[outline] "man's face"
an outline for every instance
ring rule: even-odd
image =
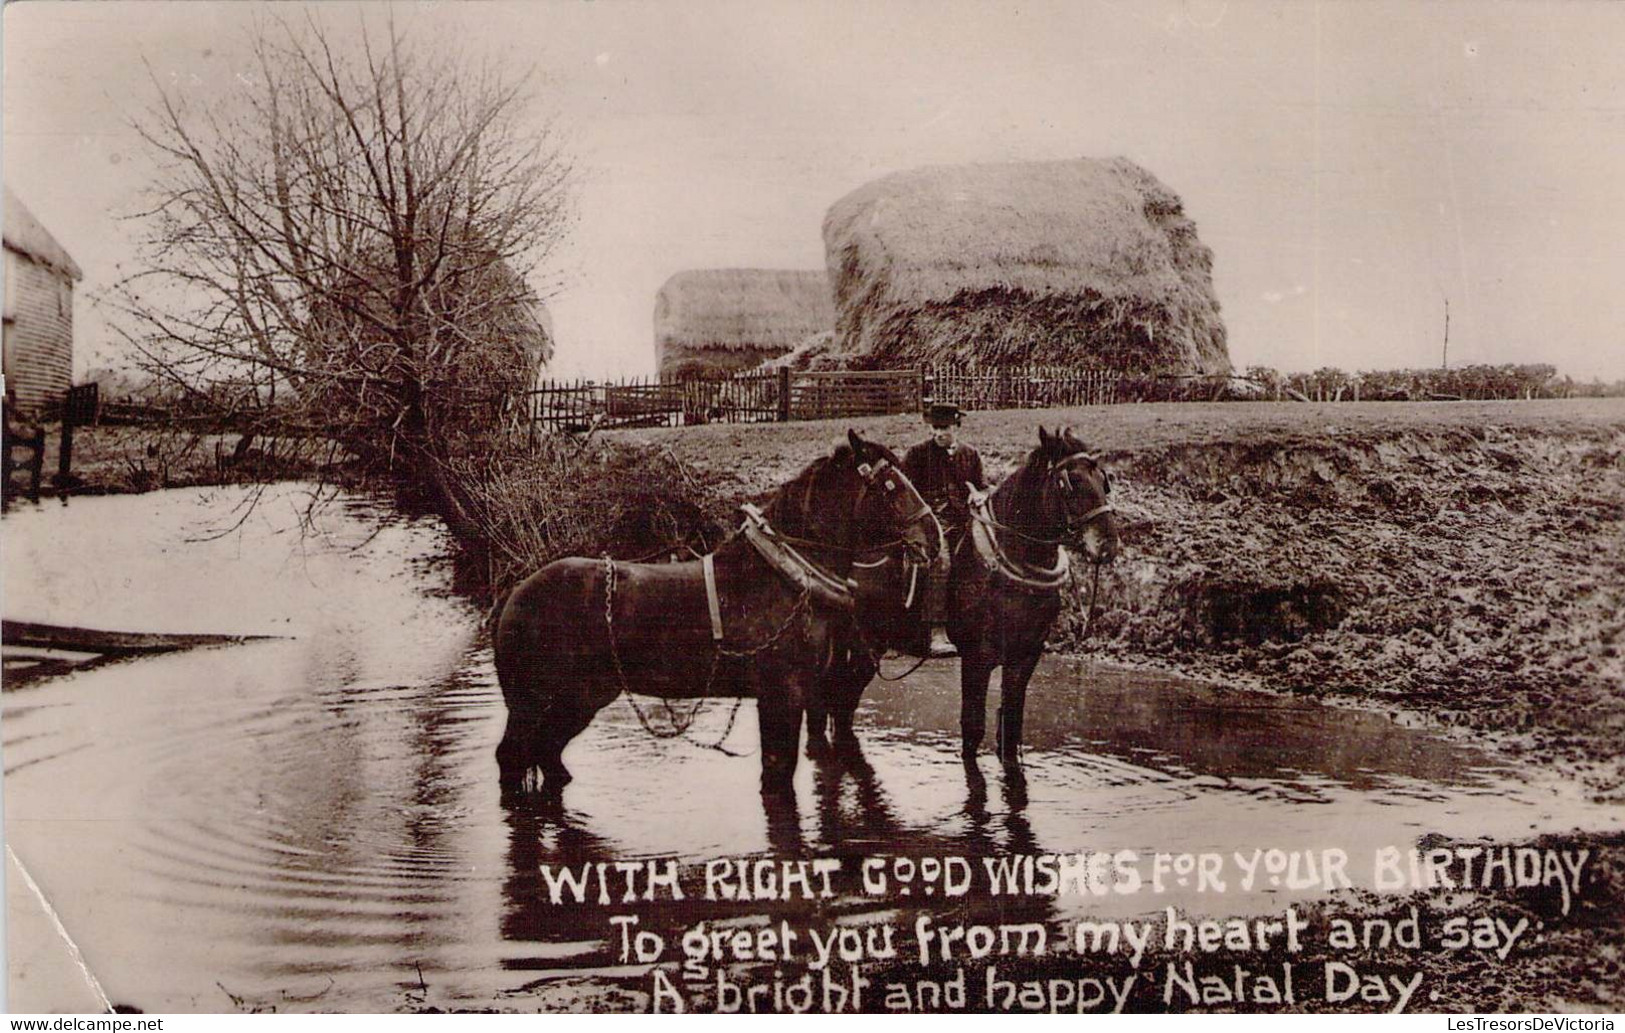
[[[933,439],[936,445],[945,449],[953,447],[955,440],[955,428],[951,426],[933,428]]]

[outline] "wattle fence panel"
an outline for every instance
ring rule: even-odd
[[[781,369],[747,372],[728,377],[666,381],[650,378],[604,382],[546,382],[528,395],[532,425],[575,432],[601,429],[825,419],[923,411],[930,402],[951,403],[965,409],[1047,408],[1157,401],[1199,401],[1223,398],[1234,383],[1228,376],[1126,374],[1109,371],[1042,367],[987,369],[947,365],[921,369],[874,371],[797,372]]]

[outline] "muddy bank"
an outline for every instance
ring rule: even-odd
[[[1575,433],[1469,425],[1338,437],[1173,446],[1111,456],[1135,488],[1127,557],[1101,589],[1101,614],[1091,642],[1079,639],[1077,618],[1057,631],[1058,644],[1132,660],[1176,659],[1185,670],[1255,679],[1278,690],[1422,711],[1437,721],[1503,737],[1509,749],[1585,764],[1596,790],[1619,792],[1619,748],[1625,740],[1625,668],[1619,650],[1625,602],[1625,429],[1618,425]]]
[[[1072,424],[1107,459],[1124,525],[1125,555],[1099,579],[1097,615],[1084,636],[1089,583],[1081,578],[1052,639],[1056,649],[1414,715],[1536,760],[1576,770],[1601,797],[1622,793],[1625,698],[1625,401],[1283,405],[1172,404],[970,414],[964,431],[996,478],[1013,467],[1034,439],[1036,424]],[[615,439],[702,472],[708,506],[760,495],[827,447],[851,423],[900,448],[923,434],[917,419],[891,417],[873,420],[644,432]]]

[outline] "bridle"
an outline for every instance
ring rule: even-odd
[[[1080,463],[1085,463],[1100,476],[1099,504],[1081,514],[1074,514],[1070,506],[1063,502],[1063,507],[1066,517],[1066,528],[1065,537],[1056,543],[1075,546],[1081,543],[1091,524],[1107,515],[1115,513],[1115,509],[1107,499],[1110,489],[1109,477],[1094,457],[1086,454],[1071,456],[1057,467],[1056,476],[1064,498],[1068,500],[1078,495],[1078,488],[1072,478],[1073,469]]]
[[[866,494],[872,489],[884,492],[892,514],[904,527],[924,531],[936,521],[934,513],[902,471],[894,466],[889,459],[883,457],[874,463],[860,463],[857,470],[863,482],[856,505],[860,507]],[[886,550],[900,544],[908,547],[910,543],[906,536],[900,536],[891,540],[866,546],[860,550],[847,550],[856,554],[863,554]]]
[[[853,505],[854,511],[861,507],[865,498],[872,489],[884,492],[892,515],[904,526],[911,529],[918,527],[924,532],[929,524],[935,524],[935,515],[904,474],[887,459],[883,457],[873,463],[863,462],[857,468],[862,484]],[[787,534],[763,524],[757,529],[765,537],[791,547],[845,555],[853,565],[874,566],[879,564],[860,563],[856,557],[885,553],[902,545],[907,556],[915,550],[906,535],[856,547]],[[805,561],[824,576],[837,580],[827,571],[810,560]]]
[[[1056,467],[1056,483],[1062,494],[1063,500],[1071,499],[1079,492],[1072,476],[1075,467],[1084,462],[1100,473],[1101,483],[1099,494],[1100,504],[1080,514],[1075,514],[1064,500],[1062,505],[1065,516],[1065,530],[1061,535],[1054,537],[1039,536],[1003,523],[994,518],[989,505],[973,503],[970,508],[972,518],[986,526],[1036,544],[1080,548],[1091,524],[1115,512],[1114,508],[1106,498],[1109,487],[1109,479],[1093,456],[1081,453],[1069,457]]]

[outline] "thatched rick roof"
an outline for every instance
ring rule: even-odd
[[[898,173],[867,184],[833,204],[823,221],[827,261],[837,309],[836,343],[852,365],[891,366],[950,361],[989,366],[1037,364],[1171,372],[1229,372],[1226,334],[1212,286],[1210,250],[1201,243],[1177,196],[1147,171],[1124,158],[933,167]]]
[[[828,280],[823,270],[735,269],[709,269],[681,271],[667,280],[657,293],[654,314],[655,347],[661,373],[668,376],[703,369],[722,372],[753,367],[793,348],[811,335],[833,328],[834,312]]]

